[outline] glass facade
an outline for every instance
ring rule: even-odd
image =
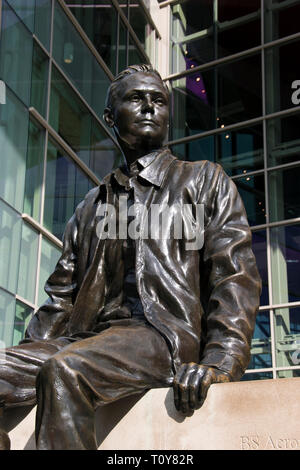
[[[258,0],[239,2],[228,0],[189,0],[171,2],[172,16],[172,31],[170,76],[166,78],[172,92],[172,109],[170,145],[174,153],[180,158],[192,161],[204,159],[221,164],[234,181],[244,202],[253,236],[253,247],[263,284],[260,308],[253,337],[251,362],[243,380],[248,380],[300,376],[300,337],[299,333],[300,303],[299,290],[300,240],[299,236],[300,208],[299,170],[300,166],[299,131],[300,103],[292,99],[293,83],[300,79],[296,58],[299,52],[300,28],[296,19],[300,13],[300,2],[284,0]]]
[[[5,99],[0,99],[0,135],[1,157],[0,198],[0,339],[8,346],[16,344],[23,338],[26,327],[33,313],[47,298],[44,288],[45,282],[57,263],[61,252],[63,231],[76,206],[90,189],[96,185],[112,168],[120,163],[121,156],[115,139],[106,128],[102,120],[106,91],[115,72],[114,67],[108,68],[73,15],[63,1],[43,0],[28,0],[24,1],[4,0],[0,2],[1,35],[0,40],[0,82],[5,91]],[[110,4],[110,13],[118,18],[119,12]],[[126,34],[130,25],[125,17],[124,26]],[[135,44],[135,38],[130,38],[134,48],[143,47]],[[116,28],[118,21],[109,22],[112,28]],[[115,46],[114,55],[119,51]]]
[[[115,138],[103,124],[102,116],[108,85],[116,74],[130,64],[145,63],[164,66],[160,58],[170,54],[169,73],[162,75],[171,90],[170,148],[179,158],[191,161],[206,159],[220,164],[234,181],[245,204],[252,232],[253,247],[263,284],[260,308],[253,337],[251,362],[243,380],[296,377],[300,374],[300,254],[300,193],[298,181],[300,174],[299,130],[300,110],[295,83],[300,83],[297,58],[300,45],[300,2],[296,0],[255,0],[239,2],[228,0],[174,0],[160,3],[161,10],[168,8],[170,25],[160,32],[151,17],[151,4],[160,9],[158,0],[1,0],[0,5],[0,123],[1,172],[0,183],[0,339],[8,346],[19,342],[33,313],[46,298],[44,284],[60,255],[65,224],[84,195],[122,160]]]

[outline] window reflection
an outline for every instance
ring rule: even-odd
[[[26,178],[25,183],[24,206],[24,212],[28,214],[39,222],[40,216],[41,191],[43,175],[44,159],[44,140],[45,136],[44,131],[39,128],[36,124],[30,121],[29,125],[28,142],[26,162]]]
[[[300,167],[295,167],[293,168],[287,168],[280,170],[269,172],[269,189],[270,211],[270,221],[275,221],[300,217],[300,190],[299,185]]]
[[[77,6],[73,0],[70,0],[65,3],[72,5],[70,9],[105,62],[114,75],[116,73],[117,35],[117,12],[109,0],[97,0],[97,2],[90,2],[91,5],[95,4],[93,8],[85,8],[84,2],[78,2]]]
[[[35,295],[36,273],[38,257],[38,233],[34,230],[27,224],[23,222],[22,231],[22,235],[20,251],[19,266],[18,287],[17,291],[19,295],[25,299],[29,300],[31,303],[35,303]]]
[[[251,345],[251,360],[249,364],[248,369],[260,369],[267,368],[272,366],[271,347],[271,342],[270,319],[270,315],[268,311],[260,311],[257,316],[255,328]]]
[[[39,280],[39,289],[38,304],[41,305],[47,300],[48,296],[44,290],[45,284],[49,276],[53,272],[58,261],[61,255],[61,251],[58,247],[54,245],[45,238],[42,238],[41,253],[40,269]]]
[[[260,302],[261,305],[265,305],[269,304],[268,281],[267,256],[267,249],[266,230],[262,230],[258,231],[252,231],[252,247],[254,254],[256,258],[257,265],[262,281],[262,292]]]
[[[29,106],[30,102],[31,76],[32,54],[33,41],[32,36],[15,14],[5,0],[3,0],[0,50],[1,57],[0,66],[0,76],[26,105]]]
[[[288,163],[299,160],[300,148],[300,138],[299,134],[300,122],[300,114],[274,119],[269,119],[266,121],[267,135],[267,143],[269,166],[273,166],[281,164]]]
[[[173,15],[172,20],[172,37],[174,38],[172,51],[173,73],[179,72],[190,68],[189,62],[193,61],[194,66],[200,65],[204,63],[254,47],[260,44],[261,38],[260,11],[260,1],[243,2],[221,1],[215,3],[210,0],[191,0],[174,6],[172,10]]]
[[[299,78],[299,69],[297,61],[295,59],[299,53],[299,40],[295,42],[290,42],[279,47],[266,48],[265,53],[265,64],[266,86],[266,108],[268,113],[270,113],[294,107],[295,106],[292,100],[292,85],[293,81]]]
[[[209,160],[221,164],[228,175],[233,176],[246,173],[253,170],[257,170],[263,168],[263,142],[262,127],[260,123],[259,125],[250,128],[246,127],[229,131],[213,136],[206,137],[180,144],[174,145],[172,147],[173,152],[180,158],[191,161],[204,160]]]
[[[299,365],[300,349],[300,307],[295,308],[282,308],[274,310],[274,322],[276,346],[276,367],[295,366]],[[285,372],[284,377],[292,377],[292,371]]]
[[[266,223],[266,213],[265,198],[264,179],[264,175],[263,174],[259,175],[251,176],[246,176],[242,178],[235,179],[234,181],[243,200],[246,209],[248,220],[250,225],[258,225]]]
[[[88,178],[70,158],[63,154],[61,150],[49,142],[48,149],[45,194],[44,223],[45,227],[57,237],[62,239],[66,224],[73,214],[77,205],[82,201],[87,193],[94,185]]]
[[[260,380],[272,379],[273,377],[273,373],[271,372],[260,372],[256,373],[245,373],[241,379],[241,381],[245,381]]]
[[[256,55],[225,65],[221,65],[216,68],[192,74],[172,82],[172,117],[174,129],[173,139],[188,136],[253,118],[261,115],[262,111],[261,88],[261,71],[260,56]]]
[[[274,40],[286,36],[299,32],[299,26],[300,6],[299,2],[288,2],[280,0],[268,0],[265,4],[265,11],[264,15],[265,21],[265,40],[266,42]]]
[[[276,304],[299,301],[300,299],[300,287],[299,283],[300,273],[300,225],[290,225],[272,228],[270,232],[271,256],[273,301]]]
[[[87,46],[78,34],[73,25],[62,10],[58,2],[55,2],[54,29],[54,34],[55,40],[53,44],[53,55],[58,64],[68,76],[91,107],[97,112],[99,116],[102,116],[105,102],[107,88],[110,82],[108,77],[103,70]]]
[[[18,345],[20,341],[24,338],[26,329],[28,325],[33,313],[33,309],[21,302],[17,300],[16,302],[14,323],[13,338],[12,345]]]

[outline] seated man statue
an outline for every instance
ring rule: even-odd
[[[251,342],[261,289],[261,283],[251,245],[251,235],[243,204],[234,184],[219,165],[206,161],[187,162],[176,158],[165,145],[169,119],[169,91],[158,73],[147,64],[128,67],[114,79],[109,89],[104,117],[106,124],[113,129],[127,163],[106,176],[99,186],[90,191],[76,209],[65,230],[62,255],[44,287],[50,299],[33,315],[21,344],[6,349],[0,365],[0,403],[4,410],[21,405],[37,404],[36,425],[36,449],[96,449],[95,426],[95,411],[97,407],[152,388],[173,387],[176,409],[183,413],[199,408],[204,401],[210,384],[239,380],[249,363]],[[183,232],[177,222],[178,216],[182,216]]]

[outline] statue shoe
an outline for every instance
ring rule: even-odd
[[[8,434],[2,429],[0,429],[0,450],[10,450],[10,440]]]

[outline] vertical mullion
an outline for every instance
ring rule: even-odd
[[[1,39],[2,25],[2,0],[0,0],[0,37]]]
[[[53,39],[54,17],[54,0],[52,0],[51,5],[51,13],[50,36],[49,61],[48,76],[47,98],[46,109],[46,120],[49,121],[50,103],[51,82],[52,70]],[[40,217],[39,222],[43,226],[45,190],[46,178],[47,155],[49,134],[47,129],[45,129],[44,150],[44,156],[43,160],[44,164],[43,169],[43,175],[41,191]],[[38,309],[39,282],[40,276],[41,252],[42,246],[42,234],[40,231],[39,236],[38,247],[37,270],[36,275],[35,298],[35,308]]]
[[[119,72],[119,49],[120,31],[120,15],[118,11],[117,12],[117,29],[116,46],[116,76]]]
[[[265,66],[265,50],[262,46],[261,55],[261,63],[262,85],[262,113],[263,119],[262,123],[263,129],[263,145],[264,167],[265,200],[266,210],[266,224],[270,224],[270,215],[269,194],[268,173],[267,169],[268,165],[268,156],[267,133],[266,109]],[[272,307],[273,303],[272,273],[271,264],[271,238],[270,227],[266,227],[267,256],[268,284],[269,303]],[[273,379],[276,379],[276,352],[275,335],[274,314],[274,310],[271,308],[269,312],[270,318],[271,349],[272,367]],[[261,0],[261,45],[263,46],[265,42],[265,23],[264,0]]]
[[[126,67],[128,67],[129,61],[129,31],[127,27],[126,29]],[[130,22],[130,11],[129,4],[130,0],[127,0],[127,17],[129,24]]]
[[[275,334],[274,314],[274,310],[272,309],[270,309],[270,322],[271,342],[271,351],[272,363],[272,367],[273,379],[276,379],[276,353]]]

